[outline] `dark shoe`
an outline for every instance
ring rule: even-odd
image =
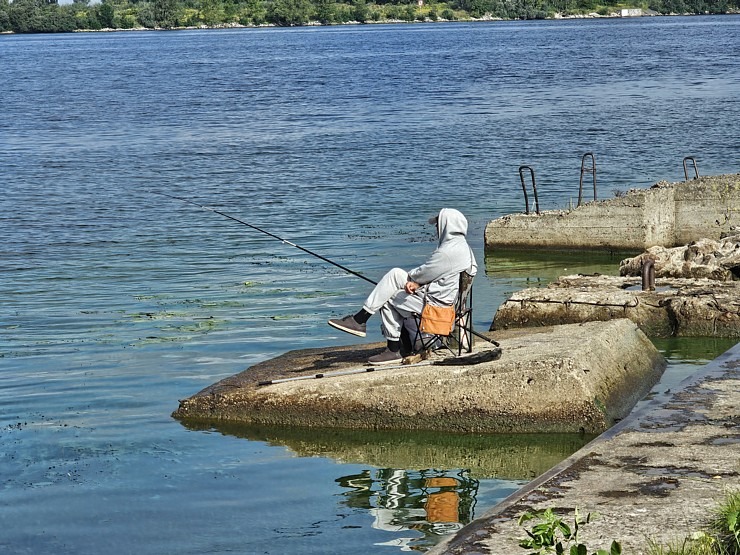
[[[355,321],[352,315],[349,315],[341,319],[332,319],[328,320],[328,324],[333,327],[342,331],[361,337],[366,337],[366,324],[360,324]]]
[[[367,362],[372,365],[382,365],[396,363],[401,363],[403,359],[402,355],[398,352],[391,351],[387,349],[380,354],[370,357]]]

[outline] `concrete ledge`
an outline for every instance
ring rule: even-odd
[[[653,246],[673,247],[688,243],[699,237],[719,239],[721,234],[740,224],[740,173],[676,183],[661,182],[646,190],[633,190],[622,196],[586,204],[571,211],[546,211],[538,215],[513,214],[502,217],[489,223],[485,231],[486,249],[569,250],[585,249],[615,251],[640,251]]]
[[[515,293],[498,308],[492,324],[493,330],[554,325],[588,321],[605,321],[615,318],[630,318],[648,335],[657,337],[687,336],[740,337],[740,282],[722,282],[706,279],[693,279],[667,278],[656,281],[656,291],[641,291],[641,278],[628,278],[609,276],[565,276],[543,288],[530,288]]]
[[[496,335],[504,354],[500,360],[468,366],[411,366],[328,378],[286,382],[260,387],[255,384],[266,377],[294,376],[360,367],[381,345],[294,351],[258,365],[212,386],[181,402],[174,416],[181,419],[225,420],[256,424],[332,428],[433,430],[472,432],[573,432],[601,433],[627,414],[658,380],[665,366],[665,360],[642,332],[628,319],[595,322]]]
[[[740,425],[738,405],[740,398],[740,343],[689,378],[666,400],[656,399],[552,469],[511,496],[431,551],[429,555],[456,554],[479,554],[508,555],[525,552],[516,541],[525,535],[515,521],[524,511],[551,508],[571,522],[576,508],[582,513],[596,511],[600,516],[581,530],[581,541],[589,546],[589,552],[608,547],[612,540],[619,540],[625,553],[639,555],[647,553],[648,539],[663,544],[680,541],[703,526],[710,517],[710,512],[727,492],[740,489]]]

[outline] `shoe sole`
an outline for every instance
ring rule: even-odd
[[[335,323],[330,320],[328,323],[331,326],[341,331],[360,337],[366,337],[366,332],[359,331],[348,328]]]

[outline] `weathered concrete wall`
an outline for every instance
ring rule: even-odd
[[[637,237],[637,241],[645,245],[673,245],[676,240],[676,229],[680,224],[676,217],[675,200],[676,186],[661,186],[646,190],[644,197],[645,204],[641,216],[644,232],[644,237]],[[618,227],[619,222],[615,222]]]
[[[405,429],[475,432],[576,432],[599,433],[627,415],[636,402],[646,394],[662,373],[665,361],[649,340],[631,321],[623,319],[510,333],[505,337],[497,336],[504,353],[500,360],[468,366],[412,366],[327,378],[286,382],[260,387],[255,384],[267,374],[294,376],[356,368],[381,346],[291,352],[216,384],[181,402],[173,416],[184,419],[224,420],[273,425],[377,429]]]
[[[620,541],[624,554],[647,555],[651,539],[658,545],[682,545],[684,539],[703,530],[726,494],[740,488],[740,435],[738,431],[738,402],[740,398],[740,344],[683,382],[667,399],[657,398],[567,459],[520,490],[430,551],[429,555],[468,555],[472,554],[509,555],[526,552],[518,546],[518,539],[526,536],[523,528],[517,525],[518,518],[526,511],[554,509],[556,514],[572,525],[577,509],[583,518],[587,512],[596,512],[599,516],[579,530],[579,540],[588,546],[588,553],[608,548],[612,540]]]
[[[682,182],[674,184],[675,194],[675,235],[673,244],[664,246],[679,246],[703,237],[717,240],[722,232],[729,232],[733,227],[740,226],[740,174],[724,176],[701,178],[697,181]]]
[[[615,318],[628,318],[637,324],[646,335],[658,337],[691,336],[740,337],[740,282],[721,282],[705,279],[657,279],[655,291],[641,291],[639,278],[626,278],[611,276],[564,276],[544,288],[532,288],[516,292],[498,308],[491,327],[495,330],[514,328],[524,328],[591,321],[605,321]]]
[[[643,250],[654,245],[673,247],[703,237],[718,239],[722,232],[729,232],[733,226],[740,225],[740,173],[722,176],[704,177],[697,180],[672,184],[661,182],[649,189],[633,190],[620,197],[589,203],[570,211],[546,211],[538,215],[512,214],[493,221],[486,226],[485,241],[486,249],[573,250],[585,249],[619,251]]]

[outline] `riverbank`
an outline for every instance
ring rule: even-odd
[[[276,16],[263,7],[257,14],[240,15],[237,19],[215,23],[206,23],[214,16],[192,8],[184,9],[186,13],[171,20],[155,20],[152,12],[139,13],[139,6],[117,6],[111,9],[98,6],[80,6],[76,4],[45,4],[33,19],[24,11],[11,17],[12,5],[0,6],[0,35],[39,33],[103,33],[133,31],[159,31],[253,29],[287,27],[316,27],[325,26],[442,23],[470,23],[500,21],[519,22],[523,20],[542,20],[555,21],[587,19],[613,19],[668,16],[666,17],[733,15],[740,14],[740,9],[728,8],[725,12],[715,13],[700,11],[679,13],[669,12],[663,13],[641,8],[621,8],[617,11],[602,7],[598,11],[566,12],[546,12],[543,5],[536,11],[502,16],[488,12],[476,17],[461,9],[452,9],[444,3],[432,4],[421,3],[417,6],[409,5],[403,10],[397,9],[392,16],[382,11],[387,9],[385,4],[364,6],[359,16],[354,14],[353,4],[343,5],[342,13],[330,16],[324,14],[325,20],[315,19],[316,15],[292,15],[293,19]]]
[[[637,555],[646,554],[649,542],[664,545],[679,542],[704,528],[712,510],[728,492],[740,489],[740,420],[738,416],[738,402],[740,398],[740,343],[685,380],[665,398],[656,398],[561,463],[506,499],[451,538],[430,551],[430,555],[484,553],[495,555],[512,555],[525,552],[517,543],[526,533],[516,522],[524,512],[552,508],[567,521],[573,522],[576,509],[582,515],[595,512],[600,516],[581,529],[581,541],[592,550],[607,548],[614,539],[622,544],[622,552]]]

